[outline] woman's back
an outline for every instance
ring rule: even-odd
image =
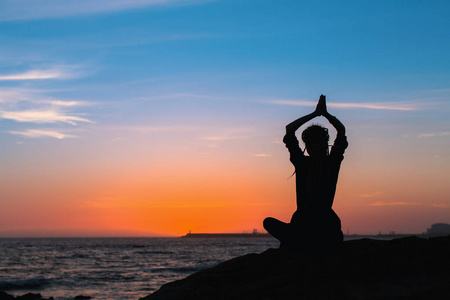
[[[343,240],[340,219],[332,209],[340,167],[345,150],[348,145],[343,124],[336,118],[327,112],[325,100],[325,96],[321,95],[315,111],[292,122],[286,126],[286,134],[283,139],[290,154],[290,160],[295,167],[297,200],[297,210],[293,215],[289,224],[270,217],[264,220],[264,227],[271,235],[280,240],[282,246],[292,247],[315,252],[325,251],[339,247]],[[299,145],[295,132],[304,124],[317,116],[323,116],[337,129],[337,135],[330,152],[328,154],[328,143],[329,137],[327,128],[317,125],[312,125],[301,134],[309,156],[305,156]]]

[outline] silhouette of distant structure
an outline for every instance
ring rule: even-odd
[[[438,236],[449,235],[450,233],[450,224],[442,223],[435,223],[437,224],[432,224],[430,228],[427,229],[427,235],[432,236]]]
[[[271,235],[267,233],[258,232],[258,230],[257,229],[253,229],[252,233],[247,232],[237,233],[192,233],[190,229],[186,235],[180,237],[185,238],[208,238],[212,237],[225,238],[230,238],[241,237],[246,238],[251,237],[249,238],[256,237],[271,237]]]
[[[450,224],[444,223],[435,223],[428,228],[426,232],[418,233],[397,233],[394,231],[390,231],[387,233],[382,233],[381,231],[377,234],[350,234],[348,230],[344,237],[348,240],[359,239],[363,238],[378,239],[390,239],[414,236],[427,238],[428,237],[445,236],[450,235]],[[233,238],[240,237],[244,238],[263,237],[272,237],[272,235],[253,229],[253,232],[231,233],[192,233],[190,229],[186,235],[180,236],[183,238]]]
[[[271,237],[271,235],[267,233],[263,233],[259,232],[255,229],[250,233],[245,233],[247,232],[239,233],[192,233],[190,230],[188,234],[187,234],[181,237],[184,238],[245,238],[266,237]]]

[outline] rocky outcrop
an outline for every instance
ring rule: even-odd
[[[47,299],[43,298],[42,298],[41,294],[37,293],[28,293],[21,296],[17,296],[15,297],[3,291],[0,291],[0,300],[54,300],[53,296]],[[86,296],[80,295],[75,297],[72,299],[78,300],[89,299],[93,299],[89,296]]]
[[[163,285],[159,290],[140,300],[223,299],[337,299],[368,300],[377,299],[450,299],[450,236],[430,238],[409,237],[385,241],[365,239],[344,242],[343,250],[325,254],[308,254],[289,249],[270,249],[260,254],[250,254],[227,261],[209,269],[198,272],[184,279]]]
[[[7,292],[0,291],[0,300],[53,300],[53,297],[51,297],[47,299],[42,298],[42,296],[38,293],[28,293],[24,295],[15,297],[11,295],[6,293]]]

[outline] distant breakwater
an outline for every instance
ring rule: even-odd
[[[273,237],[267,233],[252,232],[254,233],[189,233],[180,237],[185,238],[269,238]],[[433,235],[425,234],[395,234],[397,233],[380,234],[382,233],[374,235],[362,235],[356,234],[348,235],[350,234],[344,235],[344,240],[349,240],[366,238],[377,239],[393,239],[406,237],[410,236],[414,236],[426,238],[430,237]]]

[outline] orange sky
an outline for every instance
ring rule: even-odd
[[[342,231],[353,233],[376,233],[380,232],[422,233],[435,222],[450,223],[450,38],[450,1],[357,1],[344,6],[338,1],[319,2],[289,1],[192,0],[87,1],[76,7],[69,1],[49,0],[45,1],[9,1],[0,11],[0,236],[179,236],[189,232],[236,232],[262,230],[262,220],[269,215],[288,222],[295,209],[295,177],[289,178],[294,170],[282,141],[286,124],[313,111],[320,94],[326,95],[329,111],[346,125],[349,143],[341,169],[334,206],[342,221]],[[329,126],[324,118],[313,121]]]
[[[2,175],[2,188],[1,235],[6,236],[67,236],[178,236],[189,232],[240,232],[255,229],[262,231],[262,220],[269,215],[288,222],[295,209],[295,178],[289,178],[293,171],[284,145],[276,139],[276,130],[264,134],[265,138],[227,139],[191,139],[191,133],[177,138],[180,147],[170,144],[171,136],[148,137],[148,140],[136,139],[129,134],[126,142],[110,141],[104,144],[92,141],[94,145],[81,148],[78,140],[68,140],[64,151],[53,147],[39,148],[37,144],[21,144],[18,152],[10,153],[10,158],[16,156],[15,165]],[[415,153],[403,153],[401,146],[406,141],[383,138],[392,148],[377,148],[358,135],[359,130],[350,125],[348,131],[350,145],[342,165],[334,207],[341,218],[343,231],[353,233],[373,233],[393,231],[408,233],[421,233],[433,223],[447,221],[449,214],[448,189],[446,185],[448,170],[433,158],[414,159]],[[282,135],[284,129],[281,125],[273,127]],[[159,140],[159,147],[152,147],[150,141]],[[408,151],[423,151],[419,149],[408,148]]]

